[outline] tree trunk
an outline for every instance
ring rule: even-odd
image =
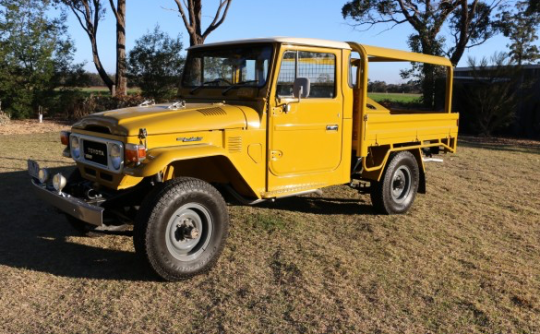
[[[112,94],[114,82],[112,81],[104,69],[99,56],[96,40],[94,36],[90,36],[93,57],[93,61],[95,65],[97,71],[102,80]]]
[[[116,71],[116,95],[122,96],[127,94],[126,62],[126,49],[125,45],[126,37],[125,24],[126,4],[126,0],[117,0],[117,9],[116,11],[117,15],[116,19],[117,23],[116,28],[117,32],[116,53],[117,58]]]

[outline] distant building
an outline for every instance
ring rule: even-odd
[[[517,92],[519,100],[516,112],[516,119],[513,125],[507,129],[503,131],[504,134],[522,137],[540,139],[540,65],[522,65],[522,82],[527,82],[526,86]],[[459,67],[454,69],[454,82],[456,86],[471,84],[474,80],[471,67]],[[459,94],[455,98],[456,111],[463,112],[468,112],[465,110],[458,110],[460,105]]]

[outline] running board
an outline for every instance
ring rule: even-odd
[[[234,190],[230,185],[224,185],[225,189],[237,200],[243,204],[246,205],[253,205],[269,200],[274,201],[276,200],[275,196],[274,198],[264,199],[260,199],[252,200],[245,198]],[[309,190],[280,197],[278,199],[291,197],[309,194],[311,193],[315,193],[319,195],[321,197],[323,193],[321,189],[312,189],[314,190]]]

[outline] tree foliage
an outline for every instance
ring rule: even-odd
[[[182,71],[184,60],[180,53],[182,49],[182,44],[179,36],[175,39],[160,30],[159,26],[156,26],[153,32],[149,32],[136,41],[135,46],[130,52],[128,58],[129,76],[133,83],[141,88],[143,95],[158,100],[164,100],[172,98],[178,88]]]
[[[409,24],[416,32],[409,37],[409,43],[414,51],[427,54],[436,55],[446,54],[455,66],[458,63],[466,49],[481,44],[494,35],[495,31],[491,24],[495,10],[502,5],[503,0],[495,0],[488,4],[479,0],[466,1],[462,0],[436,1],[426,0],[350,0],[342,7],[342,15],[353,20],[356,26],[370,27],[382,23],[390,23],[394,25]],[[445,48],[447,40],[444,36],[440,36],[442,30],[447,24],[450,29],[452,40],[451,44]]]
[[[29,117],[35,113],[39,107],[49,107],[56,95],[55,88],[73,85],[83,74],[82,65],[73,65],[73,56],[74,48],[72,42],[67,36],[67,29],[64,23],[66,18],[63,12],[60,17],[51,19],[46,15],[50,5],[49,1],[27,0],[0,0],[0,98],[3,110],[8,112],[15,118]]]
[[[511,42],[507,46],[510,50],[510,55],[512,60],[519,65],[526,63],[530,63],[540,59],[540,49],[533,43],[538,39],[537,28],[540,24],[540,12],[535,12],[526,1],[520,1],[516,3],[516,7],[501,13],[501,18],[498,25],[504,35],[509,38]]]
[[[492,24],[494,17],[494,11],[501,6],[503,0],[493,0],[490,4],[477,0],[454,0],[442,1],[420,0],[350,0],[342,7],[342,14],[345,19],[351,19],[355,26],[369,28],[375,25],[383,23],[396,25],[409,24],[416,31],[409,36],[408,43],[412,51],[432,55],[447,55],[453,64],[457,65],[465,50],[483,43],[495,34],[496,30]],[[405,79],[415,75],[423,87],[423,99],[426,107],[435,108],[435,84],[440,74],[435,66],[429,65],[413,64],[412,70],[404,73]],[[449,28],[450,36],[445,36],[441,33],[444,28]]]
[[[219,0],[219,4],[213,19],[207,28],[203,32],[201,19],[202,17],[202,0],[174,0],[177,6],[178,10],[190,37],[190,46],[203,44],[208,35],[220,26],[224,22],[231,4],[233,0]]]

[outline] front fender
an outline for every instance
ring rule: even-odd
[[[227,156],[226,151],[222,148],[207,144],[201,144],[195,145],[173,147],[168,147],[151,149],[147,151],[147,159],[140,165],[136,167],[124,167],[124,173],[131,176],[142,177],[147,177],[155,175],[161,171],[167,166],[176,161],[216,156]]]

